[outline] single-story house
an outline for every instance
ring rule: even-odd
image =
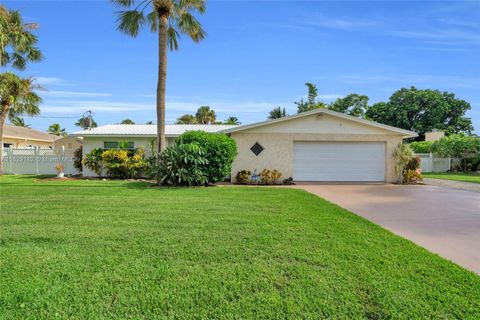
[[[56,138],[55,136],[45,132],[33,129],[26,127],[21,127],[10,124],[5,124],[4,128],[3,137],[3,148],[9,148],[10,146],[14,148],[30,148],[37,147],[43,149],[52,149]]]
[[[237,142],[238,154],[233,164],[231,175],[234,180],[237,172],[244,169],[259,173],[264,169],[278,169],[284,178],[291,177],[296,181],[395,182],[393,151],[406,138],[415,137],[417,133],[323,109],[319,109],[278,119],[238,126],[208,125],[166,125],[167,143],[174,143],[175,137],[188,130],[202,130],[227,134]],[[140,125],[109,125],[75,133],[75,136],[83,136],[84,152],[88,152],[94,148],[110,148],[118,146],[119,141],[126,140],[132,143],[132,149],[142,145],[147,147],[156,135],[156,126]],[[87,169],[83,174],[92,175]]]

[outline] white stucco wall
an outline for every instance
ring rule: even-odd
[[[295,141],[325,141],[348,142],[356,141],[361,142],[385,142],[385,149],[386,155],[385,168],[386,182],[394,182],[396,178],[394,171],[393,151],[402,140],[402,136],[393,132],[344,119],[326,115],[319,116],[314,115],[247,130],[231,134],[237,143],[238,149],[238,155],[233,164],[231,174],[233,179],[239,171],[245,169],[253,172],[256,168],[258,174],[262,169],[276,169],[282,172],[283,178],[293,177],[293,145]],[[257,142],[265,148],[257,157],[250,149]]]

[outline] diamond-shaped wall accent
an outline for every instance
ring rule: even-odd
[[[264,149],[257,141],[250,149],[257,157]]]

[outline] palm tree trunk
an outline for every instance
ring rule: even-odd
[[[6,117],[6,111],[5,113],[3,109],[0,118],[0,176],[3,175],[3,134]]]
[[[157,130],[158,148],[158,152],[162,152],[166,148],[165,133],[165,111],[166,107],[165,103],[166,97],[166,86],[167,64],[167,37],[168,19],[166,15],[160,15],[159,20],[158,38],[159,52],[158,77],[157,88],[156,106],[157,116]]]

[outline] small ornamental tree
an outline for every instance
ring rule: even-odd
[[[230,174],[232,164],[237,154],[237,146],[234,140],[226,135],[214,133],[209,133],[202,131],[188,131],[181,135],[176,143],[185,144],[196,143],[205,150],[205,157],[208,161],[208,166],[207,164],[202,168],[207,177],[208,183],[215,183],[222,180]]]
[[[456,158],[460,159],[464,171],[467,171],[468,167],[468,160],[478,157],[480,153],[480,138],[473,136],[468,136],[461,134],[457,134],[446,137],[434,142],[432,146],[432,151],[437,154],[443,157],[449,157]]]
[[[394,162],[395,160],[395,173],[398,177],[398,181],[401,185],[403,182],[403,176],[404,170],[407,165],[414,157],[414,155],[412,149],[406,144],[400,143],[396,148],[393,154]]]

